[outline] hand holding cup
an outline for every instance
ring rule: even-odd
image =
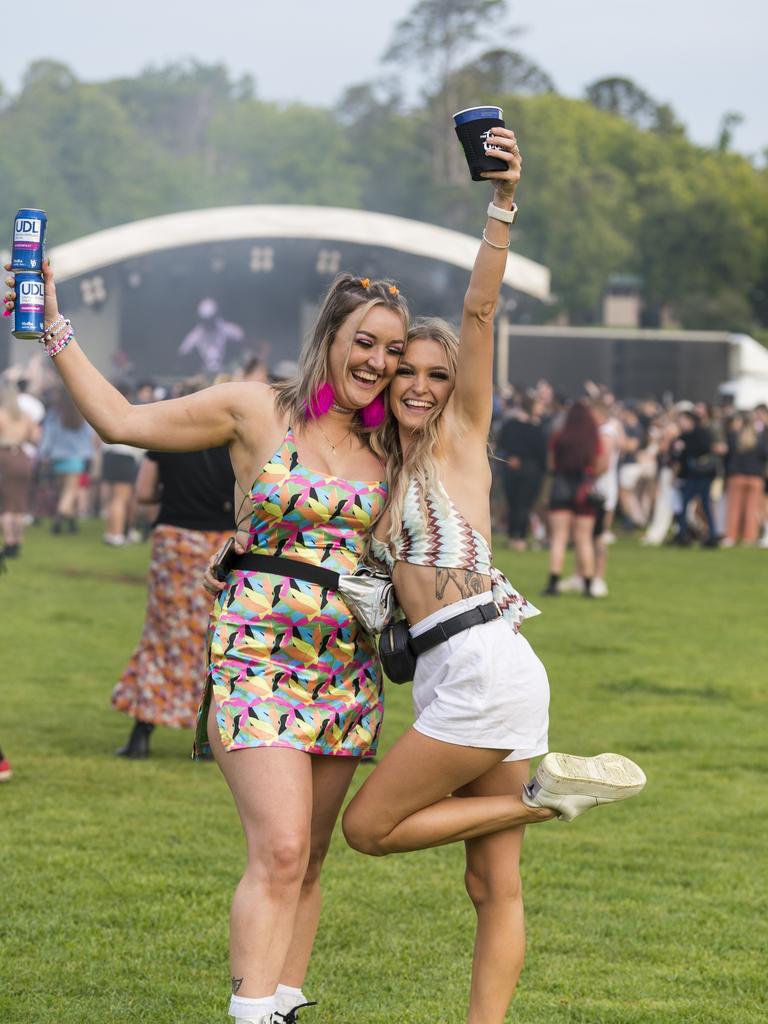
[[[497,198],[511,200],[521,177],[522,159],[514,131],[505,127],[496,127],[487,140],[487,144],[493,148],[494,157],[501,166],[501,170],[490,170],[481,172],[482,179],[494,182]]]

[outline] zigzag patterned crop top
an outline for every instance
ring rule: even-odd
[[[418,565],[459,569],[475,572],[491,578],[491,593],[504,618],[517,633],[524,619],[540,614],[539,610],[527,602],[500,571],[492,566],[492,554],[486,539],[471,526],[455,505],[440,483],[437,494],[424,494],[416,479],[412,479],[406,492],[403,504],[403,520],[400,534],[391,544],[371,536],[371,554],[392,573],[397,561]]]
[[[419,565],[468,570],[487,576],[491,573],[491,551],[485,538],[473,528],[459,511],[441,484],[437,493],[424,495],[420,484],[412,478],[404,498],[401,533],[390,543],[371,537],[371,549],[375,558],[386,565],[391,574],[396,561]]]

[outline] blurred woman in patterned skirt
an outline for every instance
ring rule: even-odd
[[[153,532],[146,619],[139,644],[113,692],[112,705],[136,719],[127,743],[116,751],[117,755],[136,760],[149,756],[149,737],[156,725],[190,729],[195,726],[205,673],[207,629],[212,600],[197,582],[212,553],[232,531],[234,524],[233,505],[234,475],[226,446],[199,452],[149,452],[142,462],[137,482],[137,498],[143,504],[161,503]]]

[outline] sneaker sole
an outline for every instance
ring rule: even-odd
[[[625,756],[613,753],[604,753],[591,758],[554,752],[546,754],[539,765],[535,774],[536,781],[543,790],[555,795],[586,795],[614,800],[621,800],[640,792],[646,784],[646,775],[637,764]]]

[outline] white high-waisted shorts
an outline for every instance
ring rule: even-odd
[[[545,754],[548,749],[548,721],[549,687],[546,670],[526,639],[502,617],[491,622],[473,626],[419,656],[413,683],[414,728],[426,736],[462,746],[510,750],[504,761],[522,760]],[[492,599],[489,592],[453,603],[411,626],[410,632],[415,638],[440,622]]]

